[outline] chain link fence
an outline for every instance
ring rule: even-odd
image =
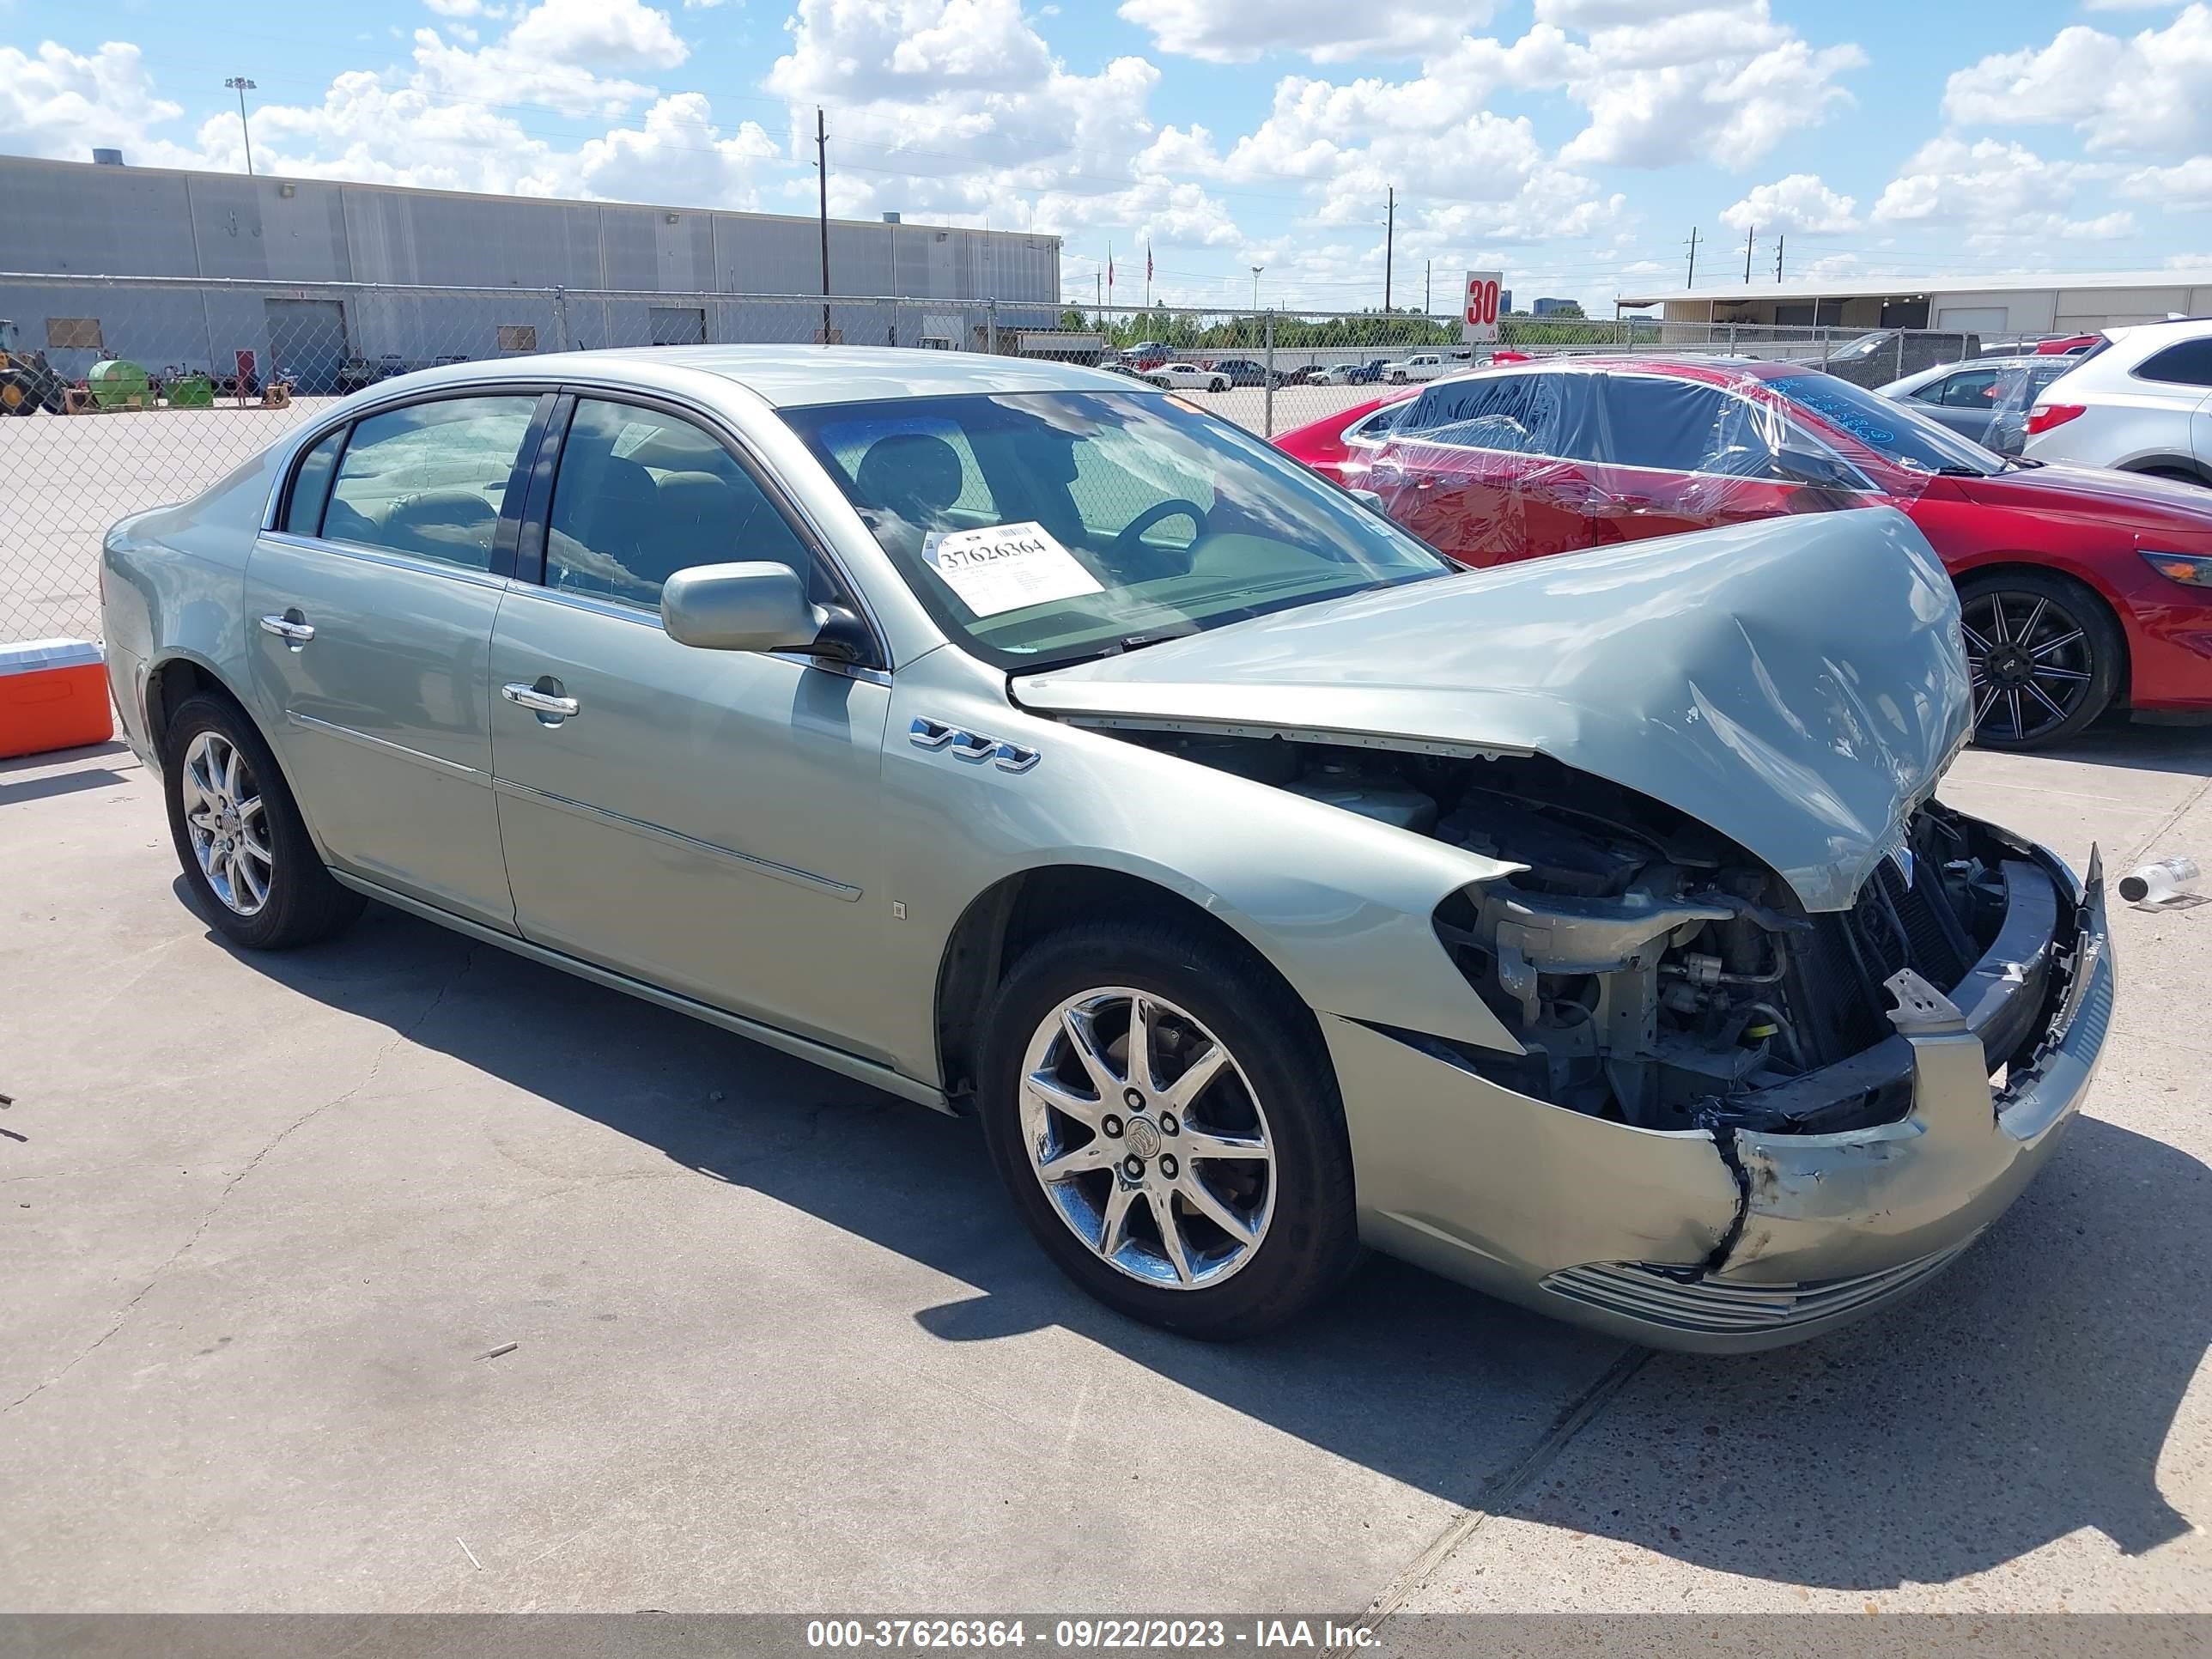
[[[1982,349],[1976,336],[1899,331],[1856,337],[1843,331],[1602,319],[1501,318],[1496,345],[1462,346],[1458,315],[1081,307],[1010,301],[520,288],[422,288],[0,274],[1,354],[0,467],[0,641],[99,634],[98,549],[106,528],[126,514],[189,498],[341,396],[422,368],[561,350],[702,343],[845,343],[1046,357],[1098,365],[1182,387],[1225,417],[1269,437],[1509,350],[1533,356],[1666,350],[1778,357],[1825,366],[1869,386]]]

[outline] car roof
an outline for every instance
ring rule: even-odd
[[[419,371],[407,379],[415,388],[521,377],[623,379],[641,386],[668,386],[695,375],[709,375],[738,384],[776,408],[964,394],[1091,390],[1130,395],[1134,389],[1127,378],[1056,361],[914,348],[797,344],[632,347],[492,359]]]

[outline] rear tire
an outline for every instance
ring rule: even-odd
[[[217,930],[241,948],[284,950],[320,940],[345,928],[362,912],[365,897],[335,881],[320,858],[272,752],[250,719],[226,698],[201,694],[188,698],[170,718],[162,741],[164,792],[173,839],[185,880],[201,911]]]
[[[1334,1072],[1311,1016],[1264,969],[1194,927],[1172,924],[1097,922],[1071,927],[1036,943],[1007,972],[986,1016],[977,1106],[991,1157],[1022,1218],[1049,1257],[1083,1289],[1123,1314],[1208,1340],[1243,1339],[1305,1313],[1339,1285],[1359,1259],[1351,1151]],[[1142,1003],[1149,1062],[1133,1067],[1128,1049]]]
[[[2084,585],[2053,572],[2026,569],[1966,577],[1959,585],[1972,687],[1975,744],[1988,749],[2025,750],[2065,740],[2081,732],[2106,711],[2121,691],[2126,646],[2118,622],[2103,600]]]

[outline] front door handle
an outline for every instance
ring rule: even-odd
[[[283,615],[270,615],[260,617],[258,624],[262,630],[284,640],[295,652],[313,640],[316,629],[304,621],[295,609]]]
[[[557,720],[573,716],[579,713],[580,704],[576,698],[524,683],[507,683],[501,687],[501,695],[505,700],[540,714]]]

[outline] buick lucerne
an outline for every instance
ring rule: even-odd
[[[1312,1305],[1371,1247],[1557,1316],[1664,1346],[1745,1350],[1827,1330],[1921,1285],[1972,1243],[2053,1153],[2105,1042],[2114,984],[2100,876],[1935,799],[1972,714],[1957,594],[1920,532],[1893,509],[1797,515],[1480,571],[1462,570],[1340,488],[1176,394],[1073,365],[903,349],[701,347],[510,359],[418,371],[339,401],[191,502],[125,519],[106,538],[102,579],[112,689],[133,746],[160,777],[187,888],[236,946],[280,949],[336,934],[369,898],[732,1030],[933,1108],[976,1114],[1014,1208],[1061,1269],[1115,1308],[1195,1335],[1246,1334]]]

